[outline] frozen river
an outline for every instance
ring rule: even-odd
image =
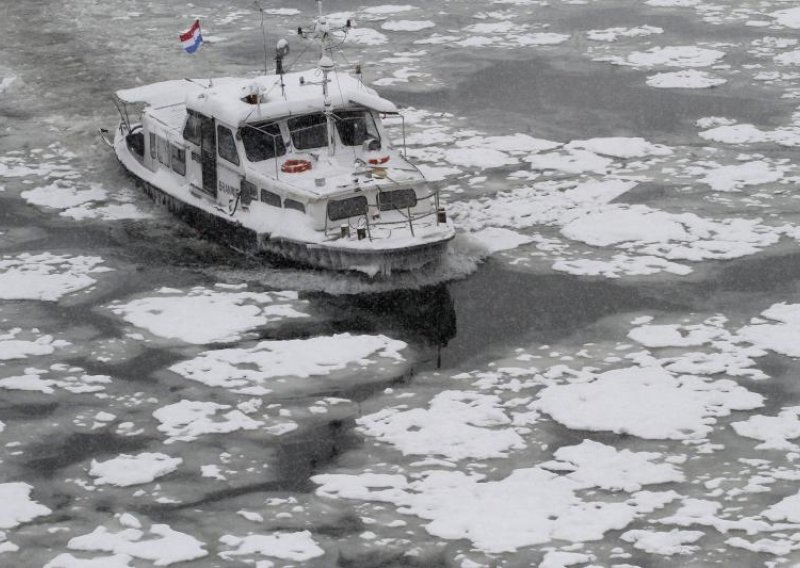
[[[365,62],[365,79],[403,107],[409,153],[432,178],[439,178],[459,232],[441,270],[382,281],[262,263],[215,244],[149,202],[95,135],[98,128],[116,126],[112,91],[171,78],[254,74],[263,65],[258,13],[251,1],[178,3],[132,0],[0,0],[0,472],[0,567],[101,568],[166,566],[523,567],[800,566],[800,212],[795,155],[800,144],[800,9],[787,0],[456,0],[399,4],[327,2],[327,12],[356,21],[344,55]],[[311,21],[315,3],[263,1],[269,46],[288,36],[298,70],[314,62],[292,30]],[[176,34],[200,17],[207,41],[193,57],[181,52]]]

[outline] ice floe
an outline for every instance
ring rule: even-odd
[[[594,41],[613,42],[621,38],[628,38],[643,37],[655,34],[664,34],[663,28],[647,25],[630,28],[618,27],[608,28],[600,30],[591,30],[586,32],[587,38]]]
[[[454,460],[467,459],[483,459],[506,456],[509,451],[525,447],[524,441],[510,426],[510,419],[499,405],[500,400],[497,396],[457,391],[444,391],[433,398],[428,409],[419,408],[407,410],[389,408],[357,420],[362,432],[383,442],[391,444],[406,455],[435,455]]]
[[[166,524],[153,524],[146,532],[138,521],[132,515],[117,515],[118,522],[123,528],[116,533],[104,526],[99,526],[91,533],[69,539],[67,546],[71,550],[93,552],[103,552],[129,556],[133,558],[152,561],[155,566],[165,566],[198,559],[208,555],[203,543],[188,534],[176,531]]]
[[[4,256],[0,258],[0,299],[14,300],[21,299],[51,301],[56,301],[66,295],[92,286],[96,281],[91,275],[109,271],[110,268],[102,266],[104,260],[100,257],[59,255],[46,252],[37,254],[22,253],[14,257]]]
[[[434,21],[426,20],[390,20],[385,22],[381,25],[381,29],[389,31],[393,31],[414,32],[435,27]]]
[[[311,480],[320,485],[316,492],[325,497],[394,503],[402,514],[415,515],[430,522],[424,527],[431,535],[446,539],[469,539],[477,549],[490,553],[510,552],[520,548],[560,540],[581,542],[601,539],[606,531],[623,529],[641,513],[659,508],[674,497],[659,499],[641,493],[624,502],[583,501],[577,494],[585,485],[563,476],[536,467],[516,470],[501,480],[487,480],[482,475],[453,471],[429,471],[411,482],[401,475],[363,474],[359,475],[333,474],[315,475]]]
[[[755,415],[743,421],[731,423],[732,427],[738,435],[762,441],[756,448],[789,451],[799,451],[799,446],[789,441],[800,438],[800,407],[791,407],[782,410],[775,416]]]
[[[688,69],[679,71],[660,73],[649,76],[646,81],[647,85],[658,88],[685,89],[702,89],[715,87],[726,83],[727,80],[704,71],[700,71],[695,69]]]
[[[310,317],[305,313],[296,309],[308,303],[298,299],[297,293],[288,291],[270,292],[227,291],[196,287],[187,291],[165,288],[158,290],[157,295],[136,299],[126,303],[115,302],[109,307],[113,312],[135,326],[140,327],[159,337],[179,339],[188,343],[201,344],[238,340],[249,330],[283,320]],[[198,325],[197,315],[202,313],[202,325]]]
[[[47,507],[31,499],[30,494],[33,490],[33,486],[23,482],[12,482],[10,483],[0,483],[0,501],[3,505],[0,509],[0,529],[7,529],[14,528],[23,523],[27,523],[40,516],[48,515],[53,512]]]
[[[112,485],[120,487],[149,483],[158,478],[177,470],[183,460],[159,453],[145,452],[135,455],[122,454],[104,462],[93,460],[89,472],[90,476],[94,477],[94,484],[99,485]]]
[[[612,57],[605,59],[617,65],[625,65],[639,68],[662,67],[675,67],[690,68],[707,67],[713,65],[725,56],[725,52],[715,49],[704,48],[697,46],[658,46],[645,51],[636,51],[631,53],[626,57]]]
[[[795,7],[795,8],[780,10],[768,14],[774,18],[779,25],[780,25],[794,29],[800,29],[800,8]]]
[[[298,532],[278,532],[267,535],[250,535],[242,537],[227,535],[220,538],[220,542],[232,548],[218,553],[223,559],[233,560],[241,556],[258,555],[300,562],[304,562],[323,555],[325,551],[317,545],[309,531],[302,531]]]
[[[470,234],[470,236],[476,239],[480,242],[483,249],[488,255],[499,251],[513,249],[524,244],[531,243],[534,239],[531,237],[508,229],[496,227],[488,227]]]
[[[178,441],[191,441],[208,434],[223,434],[243,430],[255,430],[262,426],[263,422],[252,419],[240,410],[234,409],[229,405],[209,402],[183,400],[177,403],[165,406],[154,411],[153,415],[160,423],[158,430],[168,435],[167,443]]]
[[[54,339],[52,335],[47,335],[39,336],[32,340],[18,338],[23,329],[18,328],[14,328],[5,333],[0,333],[0,361],[18,359],[23,359],[31,356],[48,355],[53,353],[56,349],[70,345],[67,341]]]
[[[707,184],[716,191],[738,191],[747,186],[751,186],[772,183],[779,181],[784,177],[787,168],[762,160],[757,160],[738,164],[714,167],[708,171],[699,181]],[[701,166],[697,171],[704,171]]]
[[[763,405],[763,397],[746,389],[727,379],[713,381],[690,375],[676,376],[658,367],[631,367],[601,373],[588,382],[549,386],[541,391],[534,407],[571,429],[614,432],[618,434],[628,434],[647,439],[692,439],[705,437],[712,429],[717,417],[725,416],[736,410],[752,410]]]
[[[780,238],[782,232],[760,224],[760,220],[730,219],[719,221],[702,218],[692,213],[675,214],[649,208],[643,205],[609,205],[595,213],[589,213],[566,224],[561,230],[563,236],[594,246],[604,247],[615,245],[640,254],[657,256],[670,260],[683,260],[698,261],[708,259],[728,259],[753,254],[761,249],[776,243]]]
[[[706,534],[701,531],[686,531],[674,530],[667,532],[662,532],[646,530],[631,530],[622,534],[620,538],[625,541],[633,543],[634,547],[649,553],[669,556],[677,554],[686,555],[696,552],[699,547],[690,545],[701,539]]]
[[[605,156],[622,159],[642,158],[650,156],[667,156],[673,153],[669,147],[663,145],[651,143],[640,137],[605,137],[586,140],[575,140],[566,145],[567,149],[587,150]]]
[[[95,375],[89,374],[83,369],[79,367],[74,367],[61,363],[52,364],[48,369],[26,368],[23,375],[6,376],[0,380],[0,389],[15,391],[30,391],[51,394],[55,393],[57,388],[75,394],[98,393],[106,390],[106,388],[112,381],[111,377],[104,375]]]
[[[333,372],[350,368],[367,369],[377,367],[380,360],[399,362],[404,360],[401,352],[407,347],[407,343],[380,335],[354,335],[345,333],[328,337],[324,336],[293,340],[264,341],[251,348],[233,348],[206,352],[193,359],[175,364],[169,369],[183,377],[211,386],[228,388],[252,394],[269,392],[270,381],[284,377],[323,377]]]
[[[566,463],[556,464],[557,470],[567,472],[567,477],[582,484],[612,491],[636,492],[644,485],[684,481],[684,474],[671,463],[653,463],[664,459],[661,454],[653,452],[632,452],[628,450],[618,450],[614,447],[585,439],[580,445],[563,447],[555,452],[554,457],[557,461]],[[543,464],[544,469],[551,469],[553,465]]]

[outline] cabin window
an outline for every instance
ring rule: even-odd
[[[149,133],[149,147],[150,155],[151,159],[155,160],[157,155],[156,152],[156,137],[155,133]]]
[[[187,118],[183,132],[184,139],[196,145],[200,145],[200,120],[198,116],[194,111],[188,110],[187,113]]]
[[[258,198],[258,191],[256,186],[252,183],[246,180],[241,180],[241,188],[240,195],[241,203],[245,206],[249,205],[253,200]]]
[[[261,189],[260,196],[261,203],[262,202],[272,206],[280,208],[281,206],[281,200],[280,196],[276,194],[265,189]]]
[[[296,210],[305,213],[305,208],[304,204],[298,201],[291,199],[284,199],[284,208]]]
[[[157,137],[157,158],[160,163],[168,167],[170,166],[170,145],[168,141],[161,137]]]
[[[186,152],[185,150],[174,145],[171,145],[171,166],[173,170],[177,173],[181,175],[185,175],[186,169]]]
[[[401,189],[392,191],[379,192],[377,196],[378,207],[380,211],[386,211],[396,209],[405,209],[417,206],[417,197],[414,189]]]
[[[277,123],[267,123],[265,124],[247,125],[241,128],[240,131],[247,159],[252,162],[257,162],[284,155],[287,151],[281,134],[280,127]]]
[[[229,128],[219,125],[217,127],[217,147],[219,156],[229,162],[238,166],[240,164],[233,133]]]
[[[331,201],[328,204],[327,210],[329,219],[333,221],[355,216],[363,215],[367,215],[367,198],[362,195],[349,198]]]
[[[287,123],[290,131],[292,141],[294,148],[299,150],[308,149],[319,148],[327,146],[327,121],[326,116],[322,113],[316,113],[288,119]]]
[[[340,111],[335,113],[336,119],[336,126],[339,137],[343,145],[350,146],[360,146],[368,139],[380,140],[380,136],[377,129],[374,119],[371,113],[364,111]]]

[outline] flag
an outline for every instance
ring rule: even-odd
[[[202,38],[199,20],[195,20],[191,27],[185,32],[180,34],[179,38],[182,44],[183,49],[188,53],[194,53],[203,42],[203,38]]]

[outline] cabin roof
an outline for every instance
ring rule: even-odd
[[[126,103],[142,103],[154,108],[183,104],[188,108],[217,119],[232,126],[324,110],[324,102],[321,82],[322,74],[317,68],[284,74],[284,88],[282,93],[279,76],[271,75],[249,78],[218,78],[207,80],[171,80],[118,91],[116,97]],[[357,105],[383,112],[397,112],[397,107],[355,78],[346,73],[329,72],[329,95],[334,109]],[[243,98],[256,91],[261,93],[261,102],[257,104],[246,103]]]
[[[280,76],[272,75],[253,78],[215,82],[206,90],[188,92],[186,99],[187,108],[218,119],[230,125],[237,125],[324,110],[322,74],[317,68],[299,72],[286,73],[283,77],[284,87],[282,91]],[[328,90],[333,108],[339,108],[356,105],[384,112],[397,112],[397,107],[391,102],[378,96],[376,92],[348,74],[337,72],[330,72]],[[251,104],[244,101],[245,96],[255,92],[260,93],[261,103]]]

